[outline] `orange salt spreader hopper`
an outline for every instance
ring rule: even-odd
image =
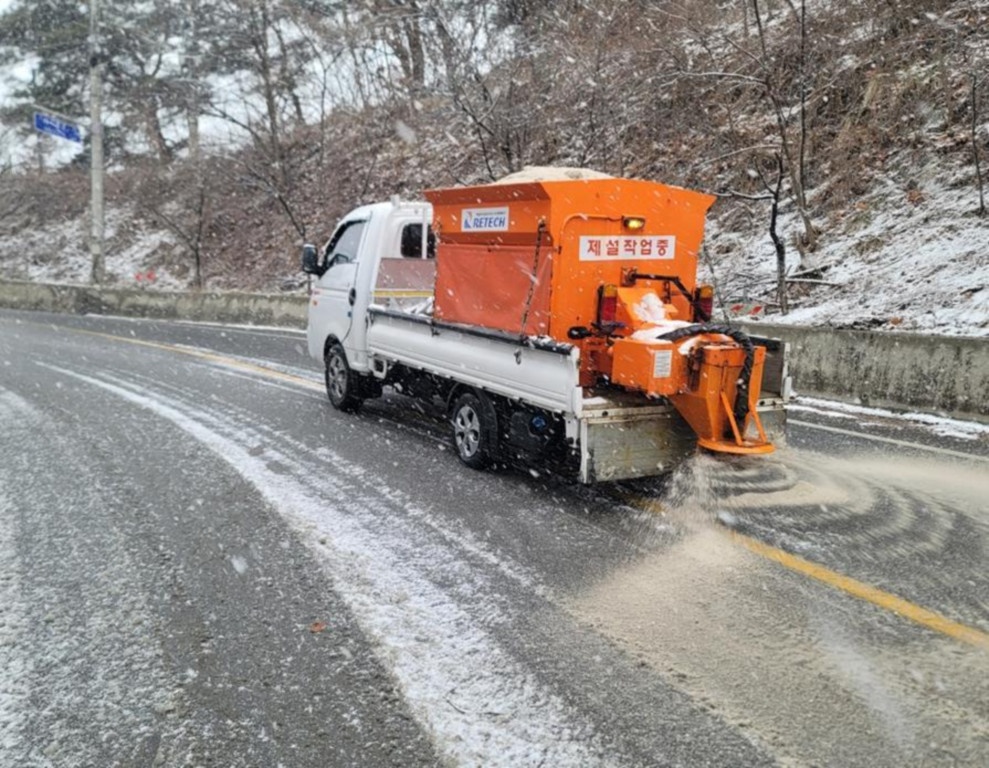
[[[732,453],[767,453],[773,451],[756,412],[766,351],[736,329],[710,324],[711,287],[696,285],[696,272],[706,213],[716,198],[709,195],[647,181],[607,178],[507,183],[427,191],[426,196],[434,207],[434,227],[438,237],[434,318],[502,331],[520,337],[547,336],[580,349],[580,385],[587,388],[607,384],[669,400],[697,435],[699,445],[709,450]]]

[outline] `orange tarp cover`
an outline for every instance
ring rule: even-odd
[[[537,336],[549,334],[549,324],[552,251],[541,247],[537,265],[535,246],[502,246],[495,248],[482,245],[443,245],[438,260],[434,316],[439,319]]]

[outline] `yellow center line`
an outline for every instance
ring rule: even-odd
[[[933,631],[985,650],[989,650],[989,634],[975,628],[960,623],[878,588],[831,570],[816,563],[804,559],[745,535],[733,531],[729,533],[732,540],[754,553],[838,590],[891,612]]]
[[[758,540],[735,531],[727,531],[728,535],[732,541],[757,555],[849,595],[896,614],[919,625],[951,638],[985,650],[989,650],[989,634],[978,629],[958,622],[890,593]],[[655,513],[661,512],[661,506],[656,500],[643,498],[626,499],[644,511]]]
[[[304,387],[316,391],[322,392],[324,387],[320,384],[304,378],[219,354],[165,343],[150,341],[79,329],[70,329],[74,332],[115,341],[120,341],[140,346],[181,354],[279,380]]]

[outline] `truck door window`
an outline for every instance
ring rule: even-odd
[[[337,232],[327,245],[324,256],[325,264],[327,269],[337,264],[354,262],[357,258],[360,244],[366,223],[365,221],[354,221],[346,224]]]
[[[422,259],[422,223],[413,223],[404,225],[401,234],[401,257],[406,258]],[[426,259],[435,259],[436,247],[436,238],[431,226],[427,233],[427,250]]]

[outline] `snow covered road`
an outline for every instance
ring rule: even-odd
[[[821,431],[836,455],[808,454],[813,425],[798,433],[794,449],[754,470],[698,460],[666,483],[587,490],[531,472],[469,473],[451,455],[442,426],[395,396],[350,417],[330,410],[296,333],[0,312],[0,765],[556,765],[983,764],[989,757],[985,681],[989,654],[786,570],[735,546],[721,522],[939,610],[977,633],[989,631],[984,562],[989,535],[982,459],[954,463],[950,491],[932,493],[933,459],[918,459],[904,483],[875,457],[867,473],[834,432]]]

